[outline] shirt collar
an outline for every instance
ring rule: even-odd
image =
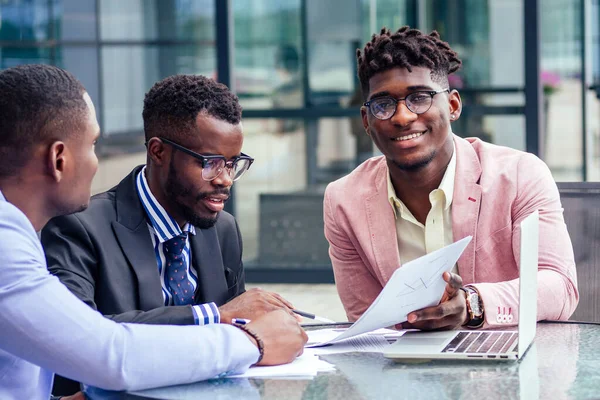
[[[453,140],[453,153],[450,161],[440,184],[439,189],[443,191],[446,199],[445,205],[444,209],[448,209],[452,203],[454,188],[456,168],[456,151],[455,146]]]
[[[447,167],[441,182],[437,190],[441,190],[444,194],[446,199],[444,208],[447,209],[450,207],[453,197],[455,175],[456,171],[456,154],[455,145],[453,141],[453,153],[450,161]],[[398,218],[397,210],[402,214],[404,211],[405,206],[401,200],[397,197],[391,180],[391,176],[388,169],[387,178],[388,200],[394,212],[395,217]]]
[[[182,230],[174,219],[167,212],[156,199],[152,193],[149,186],[145,174],[146,168],[145,165],[136,177],[136,186],[139,198],[154,230],[160,242],[161,243],[180,235],[185,232],[195,235],[195,227],[189,223],[186,223]]]
[[[387,182],[388,200],[393,210],[396,220],[398,217],[398,213],[397,208],[402,214],[404,206],[403,204],[396,195],[395,190],[392,183],[390,173],[388,168],[388,173],[386,174],[387,178]]]

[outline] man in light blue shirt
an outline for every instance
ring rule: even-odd
[[[92,179],[97,169],[94,145],[100,133],[93,105],[83,86],[70,74],[58,68],[44,65],[29,65],[0,71],[0,310],[0,399],[48,399],[54,372],[86,384],[112,390],[140,389],[198,381],[233,371],[243,371],[254,363],[269,365],[289,362],[301,353],[307,337],[294,318],[284,311],[275,311],[253,321],[242,329],[224,324],[179,327],[127,324],[119,324],[106,319],[79,300],[47,271],[43,250],[36,234],[51,217],[85,209],[89,201]]]

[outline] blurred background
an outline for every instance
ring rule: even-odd
[[[203,74],[227,84],[237,93],[243,106],[244,152],[257,159],[250,170],[235,186],[235,195],[226,207],[237,217],[244,239],[244,258],[249,282],[333,282],[323,229],[322,208],[323,190],[328,183],[344,175],[376,152],[358,120],[361,99],[357,83],[355,51],[384,25],[394,30],[407,24],[428,32],[436,28],[459,54],[464,66],[451,80],[451,86],[459,90],[464,101],[464,114],[453,126],[454,133],[536,153],[549,165],[557,181],[584,181],[600,179],[600,0],[0,0],[0,69],[26,63],[49,63],[69,70],[83,82],[96,105],[103,134],[97,149],[101,165],[94,183],[94,192],[107,190],[125,176],[132,167],[145,162],[141,114],[144,94],[159,79],[178,73]]]

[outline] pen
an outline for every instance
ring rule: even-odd
[[[292,311],[297,314],[306,318],[328,323],[334,323],[334,321],[326,318],[317,316],[313,314],[298,310],[294,309]]]

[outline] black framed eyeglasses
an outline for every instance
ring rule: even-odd
[[[363,105],[368,108],[377,119],[384,120],[390,119],[396,112],[398,103],[405,100],[406,107],[412,112],[416,114],[422,114],[426,112],[431,108],[433,101],[433,97],[438,94],[445,92],[450,92],[449,88],[438,91],[420,91],[414,92],[403,98],[399,98],[397,99],[391,96],[379,97],[366,102]]]
[[[222,155],[202,155],[191,150],[177,143],[162,137],[157,137],[162,141],[183,152],[201,161],[202,169],[202,178],[207,181],[211,181],[217,178],[224,170],[228,171],[230,178],[234,181],[238,180],[250,167],[254,161],[253,158],[243,153],[239,156],[237,156],[232,159],[228,160]]]

